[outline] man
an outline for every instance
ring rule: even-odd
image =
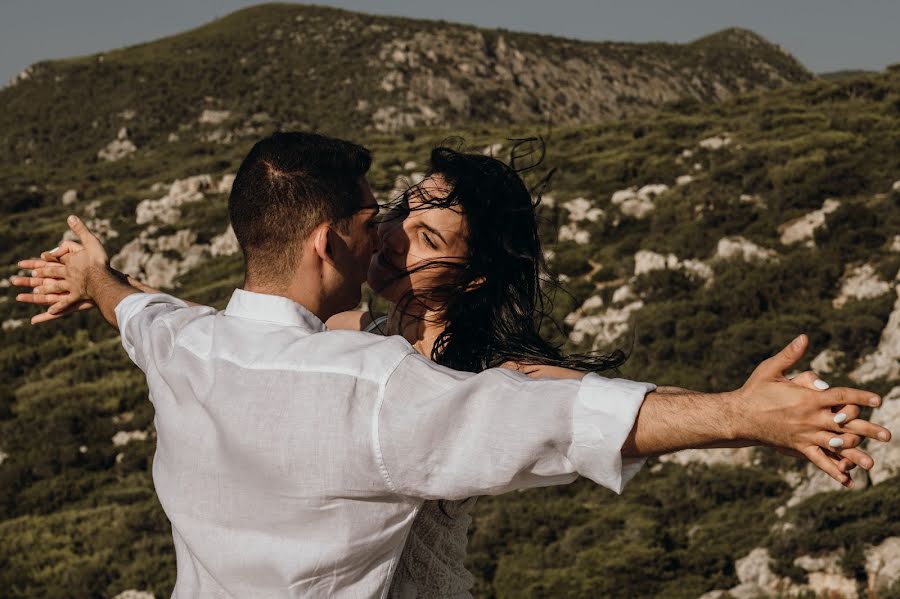
[[[84,250],[62,256],[63,265],[42,265],[33,276],[60,276],[59,291],[67,292],[49,311],[56,315],[91,299],[110,323],[119,328],[126,351],[147,376],[159,440],[152,473],[160,500],[172,524],[179,571],[174,596],[384,596],[414,516],[425,498],[453,499],[571,481],[578,473],[618,492],[639,469],[644,457],[686,448],[739,444],[765,444],[802,454],[845,484],[851,461],[871,467],[871,458],[855,447],[863,436],[890,435],[885,429],[855,418],[859,405],[879,405],[877,395],[852,389],[808,390],[782,376],[802,355],[807,342],[804,336],[759,366],[741,390],[723,394],[657,393],[654,385],[588,375],[582,380],[534,380],[500,368],[473,375],[439,367],[417,354],[404,339],[325,329],[323,322],[333,314],[355,307],[377,239],[374,231],[377,205],[365,177],[371,160],[366,150],[348,142],[305,133],[278,133],[255,145],[239,169],[229,202],[230,219],[245,257],[245,281],[223,312],[187,305],[167,295],[142,293],[112,273],[104,249],[77,217],[68,224],[84,243]],[[843,424],[834,421],[833,407],[849,415]],[[843,446],[844,459],[823,452]]]

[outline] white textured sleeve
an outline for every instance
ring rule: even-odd
[[[156,361],[167,359],[173,349],[174,335],[171,328],[162,317],[177,310],[188,309],[187,305],[181,300],[166,294],[135,293],[125,297],[115,308],[116,317],[123,346],[130,359],[143,371],[147,372],[149,365]]]
[[[641,466],[644,460],[622,460],[621,447],[631,431],[646,393],[656,388],[652,384],[607,379],[591,374],[581,380],[533,379],[507,369],[496,368],[475,375],[442,368],[415,354],[404,359],[387,381],[377,416],[375,448],[389,487],[397,493],[430,499],[439,498],[454,499],[483,494],[498,494],[516,489],[572,482],[579,474],[619,493]]]

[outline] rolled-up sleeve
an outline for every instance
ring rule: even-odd
[[[174,341],[174,336],[171,326],[162,318],[176,310],[188,309],[187,305],[181,300],[166,294],[135,293],[126,297],[116,306],[115,311],[123,346],[130,359],[145,373],[152,362],[166,359],[171,353]]]
[[[633,427],[645,395],[656,387],[651,384],[587,375],[581,380],[532,379],[507,369],[492,369],[475,375],[444,369],[415,354],[405,358],[388,378],[376,412],[375,447],[387,484],[397,493],[430,499],[439,498],[453,499],[482,494],[500,494],[515,489],[569,483],[580,474],[618,493],[640,468],[644,460],[622,459],[621,448]]]

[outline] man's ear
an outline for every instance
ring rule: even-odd
[[[324,262],[334,265],[334,251],[333,232],[330,226],[326,223],[322,223],[315,228],[311,235],[314,249],[319,258]]]

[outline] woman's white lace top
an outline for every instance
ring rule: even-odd
[[[470,591],[475,579],[464,565],[467,541],[467,531],[472,519],[469,513],[476,501],[475,497],[460,501],[439,500],[435,501],[426,501],[414,521],[392,580],[389,596],[394,599],[430,598],[435,597],[459,599],[472,597]]]

